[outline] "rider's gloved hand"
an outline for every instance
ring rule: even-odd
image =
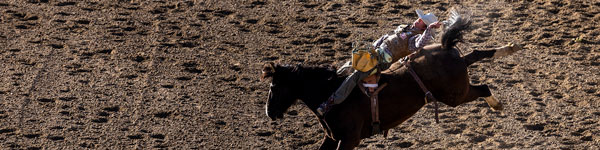
[[[429,28],[437,29],[438,28],[442,25],[442,23],[438,21],[438,22],[431,23],[428,27]]]

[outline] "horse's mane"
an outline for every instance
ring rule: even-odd
[[[301,80],[308,81],[319,80],[335,78],[337,77],[336,71],[333,69],[335,68],[327,67],[320,66],[304,65],[299,64],[295,65],[291,65],[288,64],[284,65],[277,65],[276,67],[276,71],[277,73],[286,74],[287,77],[292,77],[296,79],[294,80]]]
[[[455,9],[454,9],[450,12],[451,14],[447,22],[448,25],[445,32],[443,33],[441,42],[442,46],[442,49],[447,50],[449,50],[455,47],[457,43],[462,41],[462,31],[470,27],[471,21],[470,16],[466,15],[462,15],[458,13]]]

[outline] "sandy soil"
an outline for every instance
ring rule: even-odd
[[[408,121],[393,129],[389,137],[376,136],[362,141],[358,149],[558,149],[600,149],[600,108],[600,22],[600,2],[594,1],[531,0],[518,2],[498,1],[443,1],[433,0],[409,2],[399,1],[244,1],[205,1],[201,0],[173,1],[112,0],[106,1],[2,0],[0,6],[0,149],[132,149],[136,148],[205,149],[316,149],[324,133],[311,113],[302,105],[294,105],[282,120],[273,122],[263,113],[269,83],[258,81],[262,63],[272,61],[289,64],[331,64],[338,65],[348,59],[351,42],[361,40],[371,41],[392,30],[399,24],[408,23],[417,18],[413,11],[418,8],[433,12],[444,19],[452,6],[462,5],[474,12],[475,27],[466,36],[466,44],[459,45],[465,53],[477,49],[486,49],[512,42],[521,43],[526,49],[507,57],[475,63],[470,69],[472,83],[491,85],[494,95],[505,104],[505,111],[495,113],[481,100],[454,108],[442,105],[439,124],[434,123],[432,107],[426,106]]]

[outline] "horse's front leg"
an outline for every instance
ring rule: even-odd
[[[336,141],[333,139],[327,136],[325,136],[321,145],[319,149],[320,150],[333,150],[337,149],[338,145],[338,141]]]
[[[353,149],[360,144],[360,138],[354,138],[352,139],[348,139],[340,140],[338,146],[337,150],[351,150]]]
[[[360,136],[362,127],[356,128],[352,128],[350,124],[345,124],[350,128],[345,128],[344,132],[338,140],[337,150],[351,150],[358,146],[360,143],[361,138]]]

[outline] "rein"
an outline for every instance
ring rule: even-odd
[[[414,79],[425,94],[425,98],[424,99],[426,105],[428,102],[428,98],[429,100],[429,102],[434,102],[435,116],[436,123],[439,123],[439,112],[438,107],[437,100],[433,95],[426,87],[422,81],[413,69],[411,65],[410,66],[411,58],[417,53],[413,53],[411,54],[404,59],[406,59],[403,63],[407,68],[408,71]]]

